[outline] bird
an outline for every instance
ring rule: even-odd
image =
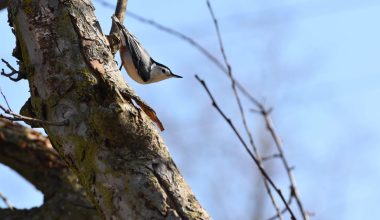
[[[170,68],[154,60],[144,48],[137,38],[130,32],[124,26],[114,14],[112,17],[113,21],[117,26],[120,31],[120,55],[122,63],[128,74],[132,79],[141,84],[148,84],[158,82],[166,79],[173,78],[182,78],[184,77],[174,74],[170,69]]]

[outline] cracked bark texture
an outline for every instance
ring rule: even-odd
[[[68,167],[75,173],[89,198],[104,219],[209,219],[208,215],[196,199],[176,167],[162,139],[150,120],[141,109],[133,105],[132,99],[138,103],[142,101],[125,82],[114,60],[107,41],[96,19],[91,1],[81,0],[11,0],[8,8],[9,20],[15,31],[17,45],[14,54],[21,59],[21,69],[25,70],[29,84],[31,96],[30,102],[33,114],[40,119],[57,122],[68,120],[68,126],[43,126],[55,148]]]

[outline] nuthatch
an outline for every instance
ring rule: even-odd
[[[165,79],[172,78],[183,78],[180,76],[175,74],[166,66],[155,61],[143,47],[136,37],[130,33],[118,19],[114,14],[112,19],[120,30],[121,34],[120,51],[121,60],[124,67],[131,78],[137,82],[143,84],[147,84],[157,82]]]

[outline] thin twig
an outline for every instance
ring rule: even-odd
[[[14,208],[12,204],[11,204],[7,198],[8,197],[5,197],[0,191],[0,197],[7,206],[9,209],[14,210]]]
[[[209,0],[206,0],[207,5],[210,13],[213,20],[214,26],[216,30],[217,35],[220,48],[222,56],[223,56],[224,62],[227,68],[228,76],[231,77],[232,77],[232,72],[231,67],[229,63],[224,49],[223,42],[221,36],[219,27],[218,22],[212,8],[211,4]],[[235,84],[235,82],[233,79],[233,84]]]
[[[292,220],[296,220],[296,218],[290,207],[287,203],[286,200],[281,191],[274,183],[255,156],[254,155],[244,140],[241,136],[232,122],[225,114],[220,108],[217,104],[214,98],[208,88],[205,82],[196,75],[195,76],[196,78],[201,84],[206,91],[212,102],[212,104],[227,122],[244,147],[244,148],[252,159],[258,168],[263,177],[265,178],[278,195],[283,202],[289,212],[290,215]]]
[[[292,202],[293,198],[293,194],[292,196],[291,192],[289,198],[287,202],[288,206],[290,206]],[[274,220],[278,218],[278,215],[276,214],[266,220]],[[284,208],[279,212],[282,214],[286,213],[287,211],[286,207]]]
[[[0,86],[0,92],[3,97],[3,99],[4,99],[9,110],[12,111],[10,106],[5,95],[4,94]]]
[[[221,53],[223,57],[224,63],[227,68],[228,72],[228,76],[231,82],[231,87],[238,105],[241,118],[244,128],[244,129],[246,133],[249,138],[249,142],[260,165],[264,168],[261,158],[249,128],[248,129],[248,124],[246,118],[244,109],[239,95],[236,88],[236,81],[233,76],[232,68],[228,61],[227,55],[226,55],[218,23],[214,12],[212,8],[211,3],[207,0],[207,5],[215,27]],[[281,216],[280,210],[272,193],[270,187],[264,177],[264,184],[269,197],[270,197],[273,206],[280,220],[282,219],[282,214]]]
[[[0,60],[5,64],[6,64],[7,67],[13,71],[11,72],[18,72],[15,68],[11,67],[13,66],[9,64],[10,63],[3,59]],[[9,75],[4,74],[4,75],[9,76]],[[3,71],[4,73],[4,70]]]
[[[263,178],[265,187],[268,194],[272,203],[273,207],[274,207],[276,212],[276,216],[281,220],[282,220],[282,213],[281,213],[276,201],[270,187],[268,183],[269,182],[264,179],[266,178]],[[257,149],[254,150],[257,157],[257,158],[262,165],[262,162],[259,154],[258,153]]]
[[[269,112],[265,112],[264,116],[263,114],[265,120],[266,126],[270,133],[276,144],[277,149],[280,155],[281,160],[288,174],[289,180],[291,184],[291,188],[292,194],[293,194],[304,220],[308,220],[309,218],[307,213],[306,212],[300,199],[296,185],[295,178],[292,171],[292,168],[288,163],[283,150],[283,146],[282,142],[280,138],[277,134],[276,132]]]
[[[264,161],[270,160],[273,159],[281,157],[280,156],[280,154],[272,154],[274,155],[264,156],[261,158],[263,162]]]
[[[279,216],[277,213],[276,215],[274,215],[271,217],[266,220],[274,220],[280,217]],[[285,209],[284,207],[280,212],[281,215],[286,213],[287,211],[286,207]]]
[[[304,220],[308,220],[309,216],[307,212],[306,212],[300,199],[296,185],[295,178],[292,171],[294,169],[289,164],[284,153],[282,141],[275,130],[272,120],[270,116],[272,109],[266,110],[264,106],[260,104],[259,109],[260,107],[259,113],[263,116],[266,126],[267,129],[271,135],[275,143],[277,149],[279,153],[279,157],[281,160],[286,170],[291,186],[290,186],[292,194],[294,197]],[[257,113],[257,110],[252,110],[252,112]]]
[[[0,104],[0,109],[4,111],[7,114],[11,115],[12,117],[7,116],[2,114],[0,114],[0,117],[3,118],[13,121],[22,121],[34,123],[44,124],[54,126],[62,126],[67,125],[69,121],[67,120],[65,120],[61,122],[54,122],[37,119],[25,116],[15,113],[9,109],[7,109],[1,105]]]

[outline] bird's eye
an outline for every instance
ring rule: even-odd
[[[162,73],[165,73],[167,71],[164,69],[162,69]]]

